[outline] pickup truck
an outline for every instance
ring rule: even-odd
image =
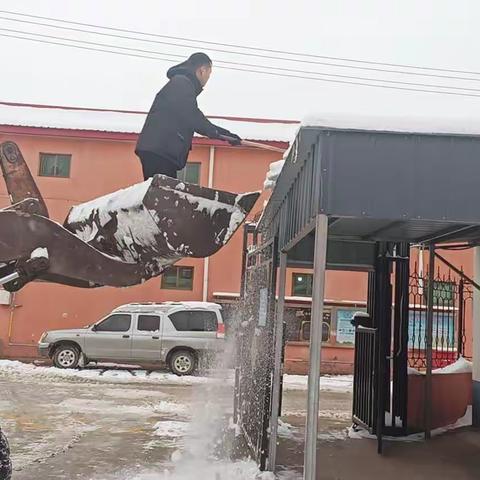
[[[162,364],[168,366],[172,372],[178,375],[190,375],[195,372],[200,358],[222,352],[224,348],[225,328],[220,305],[206,302],[166,302],[162,303],[135,303],[119,306],[108,315],[92,325],[77,329],[53,330],[43,333],[38,344],[40,356],[51,358],[57,368],[76,368],[81,363],[107,361],[135,363]]]

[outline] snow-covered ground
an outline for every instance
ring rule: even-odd
[[[100,368],[92,367],[81,369],[60,369],[53,367],[39,366],[29,363],[7,360],[0,360],[0,374],[5,373],[23,378],[31,376],[41,378],[45,381],[57,381],[61,379],[65,380],[114,383],[146,383],[168,385],[182,385],[189,386],[203,384],[227,383],[233,386],[233,371],[226,370],[218,372],[211,376],[185,376],[181,377],[168,373],[155,371],[151,373],[139,368],[117,369],[115,364],[102,364]],[[320,389],[324,391],[339,392],[351,392],[353,388],[353,375],[332,376],[321,376]],[[285,390],[306,390],[308,385],[308,377],[300,375],[284,375],[283,385]],[[105,370],[108,366],[113,368]]]
[[[470,426],[472,425],[472,406],[468,406],[465,415],[454,423],[446,426],[435,429],[431,432],[432,436],[438,436],[447,432]],[[389,441],[400,442],[419,442],[424,441],[424,433],[415,433],[405,436],[395,437],[385,436],[384,439]],[[349,438],[356,439],[376,439],[376,436],[372,435],[364,429],[359,427],[358,428],[350,427],[347,433]]]
[[[324,391],[348,393],[353,391],[353,375],[339,375],[335,376],[331,375],[325,375],[320,378],[320,390]],[[300,375],[285,375],[283,384],[285,390],[306,390],[308,385],[308,377]]]
[[[72,380],[76,382],[83,380],[89,382],[124,383],[148,383],[168,385],[185,385],[189,386],[197,384],[208,383],[217,383],[224,380],[213,377],[191,376],[177,376],[172,374],[155,371],[151,373],[145,370],[138,368],[118,369],[114,368],[105,370],[103,367],[90,367],[82,369],[61,369],[53,367],[39,366],[34,364],[8,360],[0,360],[0,374],[5,373],[23,378],[31,376],[37,378],[41,378],[45,381]],[[113,366],[111,363],[107,368]]]
[[[231,418],[233,407],[233,372],[229,370],[215,370],[208,376],[178,377],[169,373],[146,371],[135,365],[102,364],[77,370],[64,370],[53,367],[0,359],[0,416],[2,426],[10,437],[16,480],[30,480],[34,478],[94,480],[272,480],[273,476],[259,473],[255,462],[228,454],[236,430]],[[322,377],[321,389],[325,391],[322,401],[320,434],[332,439],[348,426],[352,377],[334,377]],[[280,440],[300,447],[304,437],[303,427],[305,420],[307,377],[286,375],[284,381],[285,391],[283,405],[284,414],[279,427]],[[285,470],[277,477],[282,480],[297,480],[298,474]]]

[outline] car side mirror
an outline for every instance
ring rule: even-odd
[[[93,332],[97,331],[97,326],[95,323],[92,327],[92,331],[95,331]]]

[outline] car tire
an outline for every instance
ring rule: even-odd
[[[196,368],[196,357],[194,353],[188,350],[178,350],[171,355],[169,362],[169,366],[171,371],[178,376],[191,375],[193,374]]]
[[[79,348],[71,344],[62,344],[56,348],[53,357],[53,363],[55,367],[64,369],[71,368],[75,368],[79,365],[80,357],[81,353]]]
[[[0,429],[0,479],[5,480],[10,480],[12,473],[12,465],[10,457],[10,450],[8,442],[6,437]]]

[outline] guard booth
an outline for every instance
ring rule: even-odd
[[[480,242],[480,134],[450,127],[433,134],[429,126],[418,125],[414,134],[394,122],[380,128],[348,122],[331,124],[326,121],[319,124],[305,125],[300,130],[289,152],[282,172],[255,232],[257,241],[246,254],[243,283],[244,315],[240,336],[241,351],[236,372],[236,418],[261,469],[275,470],[278,415],[280,411],[283,346],[283,317],[287,266],[301,264],[314,269],[304,468],[304,480],[316,479],[316,451],[325,269],[368,271],[368,325],[360,324],[356,330],[353,421],[367,428],[377,436],[380,453],[384,434],[401,435],[407,432],[409,267],[410,246],[420,244],[429,250],[428,306],[426,318],[425,365],[425,436],[429,439],[431,429],[433,313],[435,259],[445,260],[437,251],[444,248],[467,248]],[[463,278],[463,272],[450,265]]]

